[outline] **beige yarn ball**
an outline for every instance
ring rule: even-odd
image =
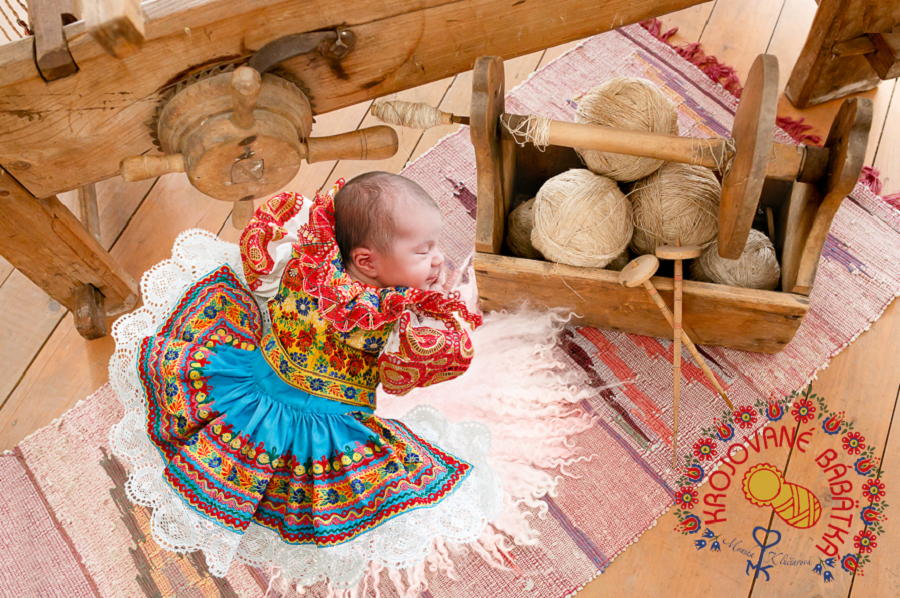
[[[656,85],[644,79],[628,77],[618,77],[593,88],[578,101],[575,122],[583,124],[594,124],[629,130],[678,135],[678,130],[676,106]],[[589,169],[595,173],[623,182],[632,181],[648,176],[662,166],[664,161],[650,158],[589,150],[576,149]]]
[[[696,245],[704,247],[716,238],[718,231],[719,206],[721,197],[721,186],[714,174],[707,168],[671,162],[667,162],[653,174],[634,183],[628,196],[634,208],[634,235],[631,242],[632,249],[639,254],[653,254],[657,247],[663,245],[674,245],[680,239],[682,245]]]
[[[511,252],[517,256],[530,259],[543,259],[543,255],[533,247],[531,237],[533,226],[533,210],[536,198],[533,198],[521,204],[510,213],[507,223],[507,235],[506,242]]]
[[[693,261],[690,268],[691,276],[694,280],[709,281],[730,286],[758,289],[773,290],[778,286],[781,272],[776,256],[775,249],[770,239],[763,232],[751,228],[743,253],[738,260],[730,260],[718,256],[718,245],[716,240],[704,250],[700,257]]]
[[[532,245],[550,261],[577,266],[602,268],[608,264],[626,248],[633,231],[631,205],[614,181],[582,169],[573,169],[549,179],[538,192],[534,206],[532,240]]]

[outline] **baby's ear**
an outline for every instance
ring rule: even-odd
[[[351,251],[351,260],[354,266],[359,272],[368,277],[375,278],[378,274],[377,269],[376,260],[371,249],[364,247],[357,247]]]

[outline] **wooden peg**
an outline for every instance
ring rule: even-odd
[[[34,32],[35,42],[35,60],[42,77],[49,82],[72,75],[77,72],[78,68],[69,49],[67,39],[64,32],[62,11],[71,9],[56,0],[30,0],[28,4],[29,8],[29,21]]]
[[[185,172],[185,162],[181,154],[158,156],[133,156],[125,158],[120,162],[120,175],[127,181],[131,182],[144,180],[176,172]]]
[[[253,200],[250,200],[234,202],[231,218],[232,226],[238,230],[243,230],[247,225],[254,214],[255,208]]]
[[[255,121],[253,113],[261,90],[261,75],[254,68],[247,66],[241,66],[235,70],[231,78],[233,109],[231,120],[236,127],[243,129],[249,129],[253,126]]]
[[[677,467],[677,440],[679,424],[680,386],[681,376],[681,356],[682,334],[683,300],[683,265],[682,256],[686,254],[696,258],[699,254],[699,248],[693,249],[687,252],[680,253],[681,245],[679,236],[674,251],[668,246],[659,247],[657,252],[658,256],[675,255],[674,262],[674,302],[673,345],[673,385],[674,403],[673,448],[673,468]]]
[[[358,160],[377,160],[388,159],[397,153],[399,142],[395,129],[387,126],[374,126],[343,134],[324,137],[314,137],[307,140],[308,153],[306,159],[308,163],[345,159]]]
[[[86,26],[91,35],[104,49],[111,56],[121,59],[133,55],[142,47],[145,37],[144,21],[140,5],[140,0],[83,0],[84,6],[84,18]]]

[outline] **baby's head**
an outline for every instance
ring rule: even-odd
[[[409,287],[427,290],[437,286],[443,267],[444,258],[438,247],[441,231],[441,216],[438,206],[423,188],[414,182],[401,176],[385,172],[371,172],[352,178],[336,195],[334,201],[336,239],[346,269],[351,277],[377,287]]]

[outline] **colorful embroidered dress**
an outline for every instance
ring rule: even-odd
[[[160,493],[172,493],[200,519],[190,515],[191,525],[205,528],[203,540],[180,541],[161,534],[171,549],[199,545],[215,563],[210,570],[219,575],[239,550],[240,537],[251,530],[271,540],[275,533],[281,545],[313,548],[308,567],[312,579],[337,576],[367,551],[350,542],[388,522],[445,503],[473,474],[473,465],[420,436],[403,423],[374,416],[376,387],[380,380],[388,393],[399,394],[461,375],[469,365],[474,352],[464,324],[479,325],[480,317],[469,314],[463,304],[438,293],[404,288],[376,288],[351,280],[344,270],[334,237],[333,194],[343,185],[341,180],[331,193],[316,197],[306,220],[304,197],[288,193],[273,198],[261,207],[242,235],[241,254],[247,284],[260,295],[271,295],[267,305],[272,330],[264,333],[263,317],[249,289],[228,265],[221,265],[188,286],[155,333],[140,340],[136,349],[137,371],[146,406],[146,435],[162,457]],[[469,535],[499,512],[501,492],[493,492],[491,499],[474,508],[457,496],[457,525]],[[413,528],[404,548],[416,558],[396,563],[404,566],[426,555],[433,538],[417,537]],[[424,431],[449,427],[438,413],[419,413]],[[476,484],[482,491],[494,477],[483,460],[486,447],[482,447]],[[274,556],[256,557],[252,547],[244,547],[243,560],[265,564],[277,561]],[[412,325],[419,317],[439,320],[445,329]],[[327,561],[332,552],[314,550],[340,546],[352,548],[334,553],[337,564]],[[385,351],[393,332],[398,350]],[[381,537],[371,543],[397,541]],[[181,509],[177,502],[160,502]],[[445,519],[454,514],[434,512]]]

